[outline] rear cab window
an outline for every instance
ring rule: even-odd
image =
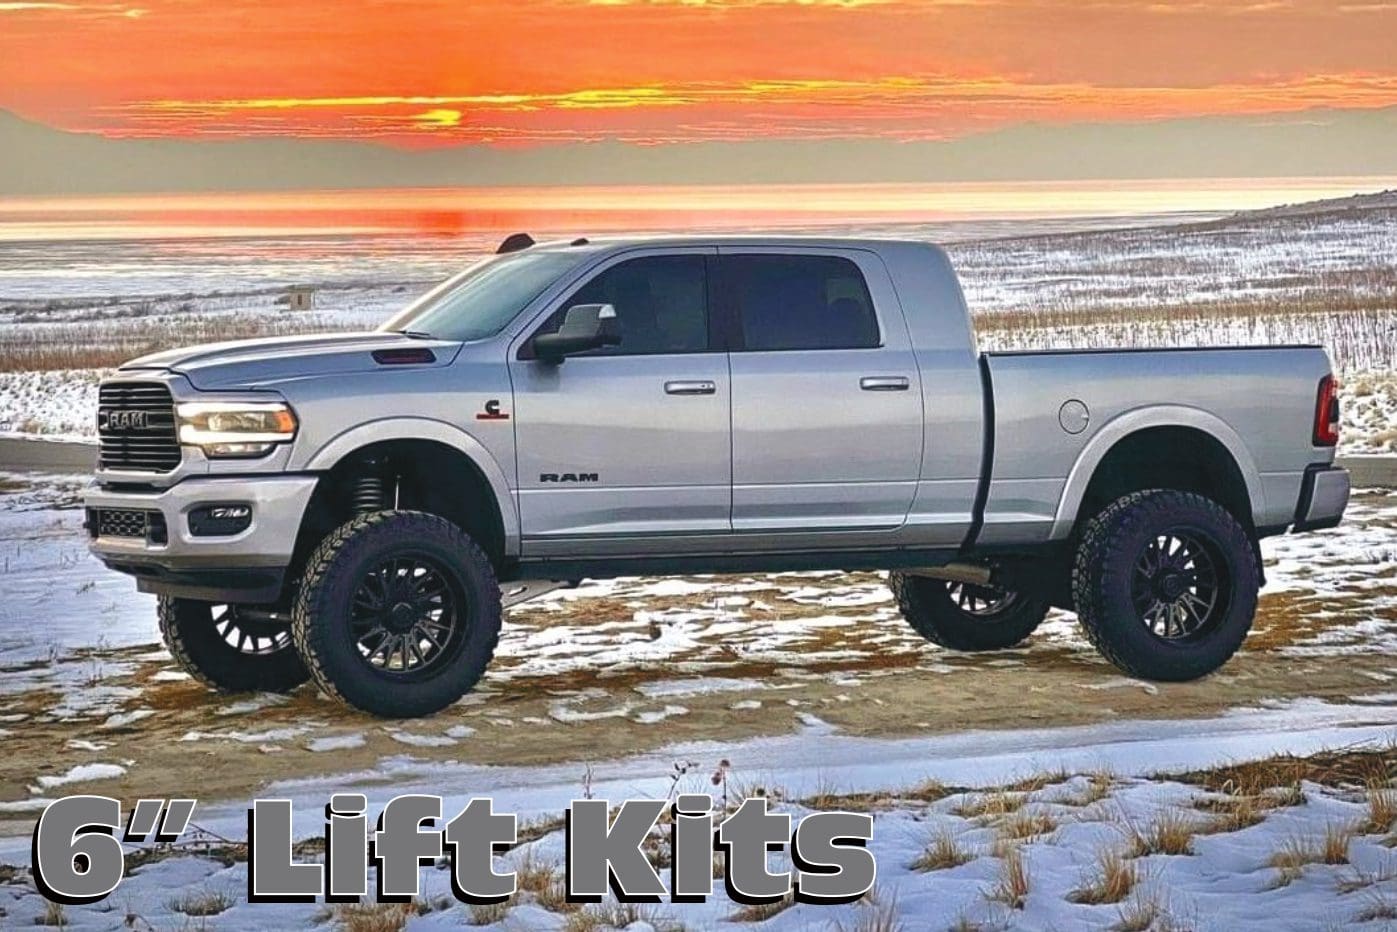
[[[729,254],[721,258],[721,291],[732,314],[731,349],[736,352],[855,349],[875,348],[881,345],[879,326],[868,286],[857,264],[846,258],[824,254]]]

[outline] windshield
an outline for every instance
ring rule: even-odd
[[[574,252],[525,251],[487,260],[431,290],[381,326],[380,331],[406,332],[455,341],[479,340],[497,333],[562,274],[578,262],[579,256]]]

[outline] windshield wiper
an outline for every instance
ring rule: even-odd
[[[423,331],[408,329],[390,331],[390,332],[397,333],[413,339],[436,339],[431,333]]]

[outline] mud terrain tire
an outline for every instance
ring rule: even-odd
[[[362,711],[383,717],[404,718],[428,715],[457,702],[482,676],[494,653],[501,625],[500,590],[492,567],[484,552],[459,527],[439,516],[413,511],[382,511],[360,515],[329,534],[309,557],[292,614],[292,632],[298,651],[320,690]]]
[[[1049,607],[1046,601],[1029,597],[1021,593],[992,590],[897,572],[889,576],[889,586],[903,616],[916,631],[929,641],[952,650],[967,652],[1000,650],[1016,646],[1030,636],[1044,618]],[[998,606],[989,600],[992,595],[998,596]],[[983,602],[986,608],[977,609],[973,607]]]
[[[305,682],[310,677],[292,642],[289,619],[258,613],[236,606],[221,606],[206,602],[163,596],[158,600],[158,622],[163,641],[179,666],[196,680],[220,692],[240,692],[257,691],[286,692]]]
[[[1217,503],[1199,494],[1170,490],[1153,490],[1127,494],[1089,521],[1076,553],[1072,577],[1074,601],[1084,632],[1101,654],[1128,675],[1150,680],[1186,682],[1216,671],[1239,649],[1252,625],[1261,575],[1252,541],[1239,521]]]

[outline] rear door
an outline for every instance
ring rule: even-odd
[[[732,525],[737,532],[895,528],[904,523],[916,490],[921,466],[924,420],[920,379],[905,323],[887,272],[875,254],[861,250],[724,247],[719,250],[718,290],[728,318],[732,388]]]
[[[730,472],[729,376],[727,355],[717,343],[708,305],[708,265],[715,248],[674,248],[629,252],[609,261],[557,305],[517,349],[510,366],[514,386],[519,506],[525,554],[567,553],[566,538],[623,538],[662,534],[720,534],[730,531]],[[570,357],[558,365],[533,358],[528,343],[536,334],[555,331],[568,307],[596,302],[615,306],[621,335],[621,345]]]

